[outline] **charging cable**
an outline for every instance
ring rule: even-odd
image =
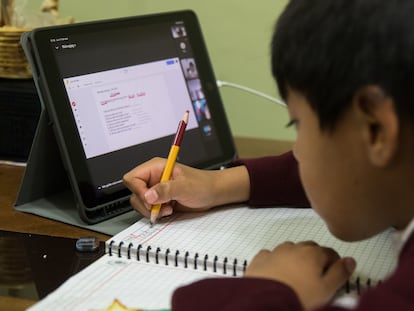
[[[264,98],[284,107],[286,107],[286,103],[279,99],[271,96],[262,92],[256,90],[245,86],[230,82],[219,80],[217,80],[216,83],[219,88],[227,86],[239,89],[253,94]]]

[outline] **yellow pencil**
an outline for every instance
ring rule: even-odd
[[[177,131],[175,135],[173,143],[171,147],[163,173],[160,182],[164,182],[169,180],[171,176],[178,154],[180,147],[185,131],[186,126],[188,122],[189,116],[189,111],[187,110],[182,118],[179,123]],[[161,204],[156,204],[151,207],[150,224],[153,225],[156,221],[161,208]]]

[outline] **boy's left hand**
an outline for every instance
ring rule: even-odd
[[[327,303],[331,300],[337,290],[345,283],[356,267],[355,259],[348,257],[341,258],[333,249],[320,246],[314,242],[310,241],[296,243],[286,242],[276,247],[273,251],[263,250],[258,253],[248,267],[245,273],[245,277],[267,278],[279,281],[291,287],[297,294],[305,309],[311,309]]]

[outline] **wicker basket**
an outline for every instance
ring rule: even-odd
[[[8,26],[0,27],[0,78],[18,78],[22,79],[27,78],[31,78],[32,74],[26,57],[21,46],[20,42],[20,38],[23,32],[31,30],[29,29],[19,28]]]

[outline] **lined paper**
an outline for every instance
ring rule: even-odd
[[[140,262],[112,256],[103,256],[94,263],[66,281],[61,287],[27,310],[33,311],[42,310],[59,310],[84,311],[101,310],[109,307],[112,302],[116,299],[129,308],[142,309],[159,309],[170,308],[170,299],[175,288],[185,285],[200,279],[213,276],[199,271],[178,268],[170,269],[166,266]]]

